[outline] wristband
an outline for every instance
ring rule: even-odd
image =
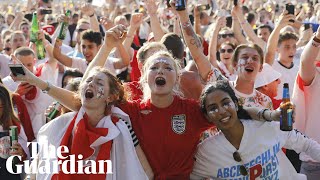
[[[315,42],[320,44],[320,39],[315,36],[313,37],[313,41],[315,41]]]

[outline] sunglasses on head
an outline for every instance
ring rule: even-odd
[[[10,51],[12,49],[8,47],[7,47],[3,49],[6,51]]]
[[[225,52],[229,53],[233,53],[234,50],[232,49],[220,49],[220,51],[218,52],[223,53],[227,53]]]
[[[240,155],[238,151],[235,151],[233,154],[233,156],[234,160],[238,162],[242,162],[241,156]],[[240,174],[244,176],[247,176],[248,174],[248,172],[245,166],[243,165],[241,165],[240,168]]]
[[[232,33],[228,33],[230,34],[219,34],[219,38],[224,38],[231,37],[229,38],[234,37],[234,34]]]

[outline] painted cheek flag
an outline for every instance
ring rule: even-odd
[[[305,106],[306,108],[306,103],[304,87],[304,82],[299,73],[298,72],[295,83],[293,92],[292,101],[295,105],[295,120],[294,127],[298,129],[300,131],[304,133],[305,129],[306,111]],[[320,61],[317,61],[316,64],[317,69],[320,69]]]

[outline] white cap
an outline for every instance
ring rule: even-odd
[[[269,64],[265,63],[263,64],[263,68],[261,72],[259,72],[256,78],[254,86],[256,88],[261,87],[270,83],[280,78],[281,76],[281,74],[277,71],[272,68]]]

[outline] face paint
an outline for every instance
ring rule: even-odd
[[[158,59],[154,60],[151,66],[156,65],[154,64],[161,63],[170,64],[168,59]]]
[[[238,65],[237,71],[240,73],[245,71],[245,68],[246,60],[242,59],[240,59]]]
[[[98,89],[97,98],[100,98],[104,97],[104,88],[103,87],[99,87]]]
[[[235,109],[235,104],[231,101],[227,103],[224,103],[223,108],[226,109],[230,108]],[[213,108],[207,113],[210,115],[214,115],[214,114],[219,112],[219,108]]]

